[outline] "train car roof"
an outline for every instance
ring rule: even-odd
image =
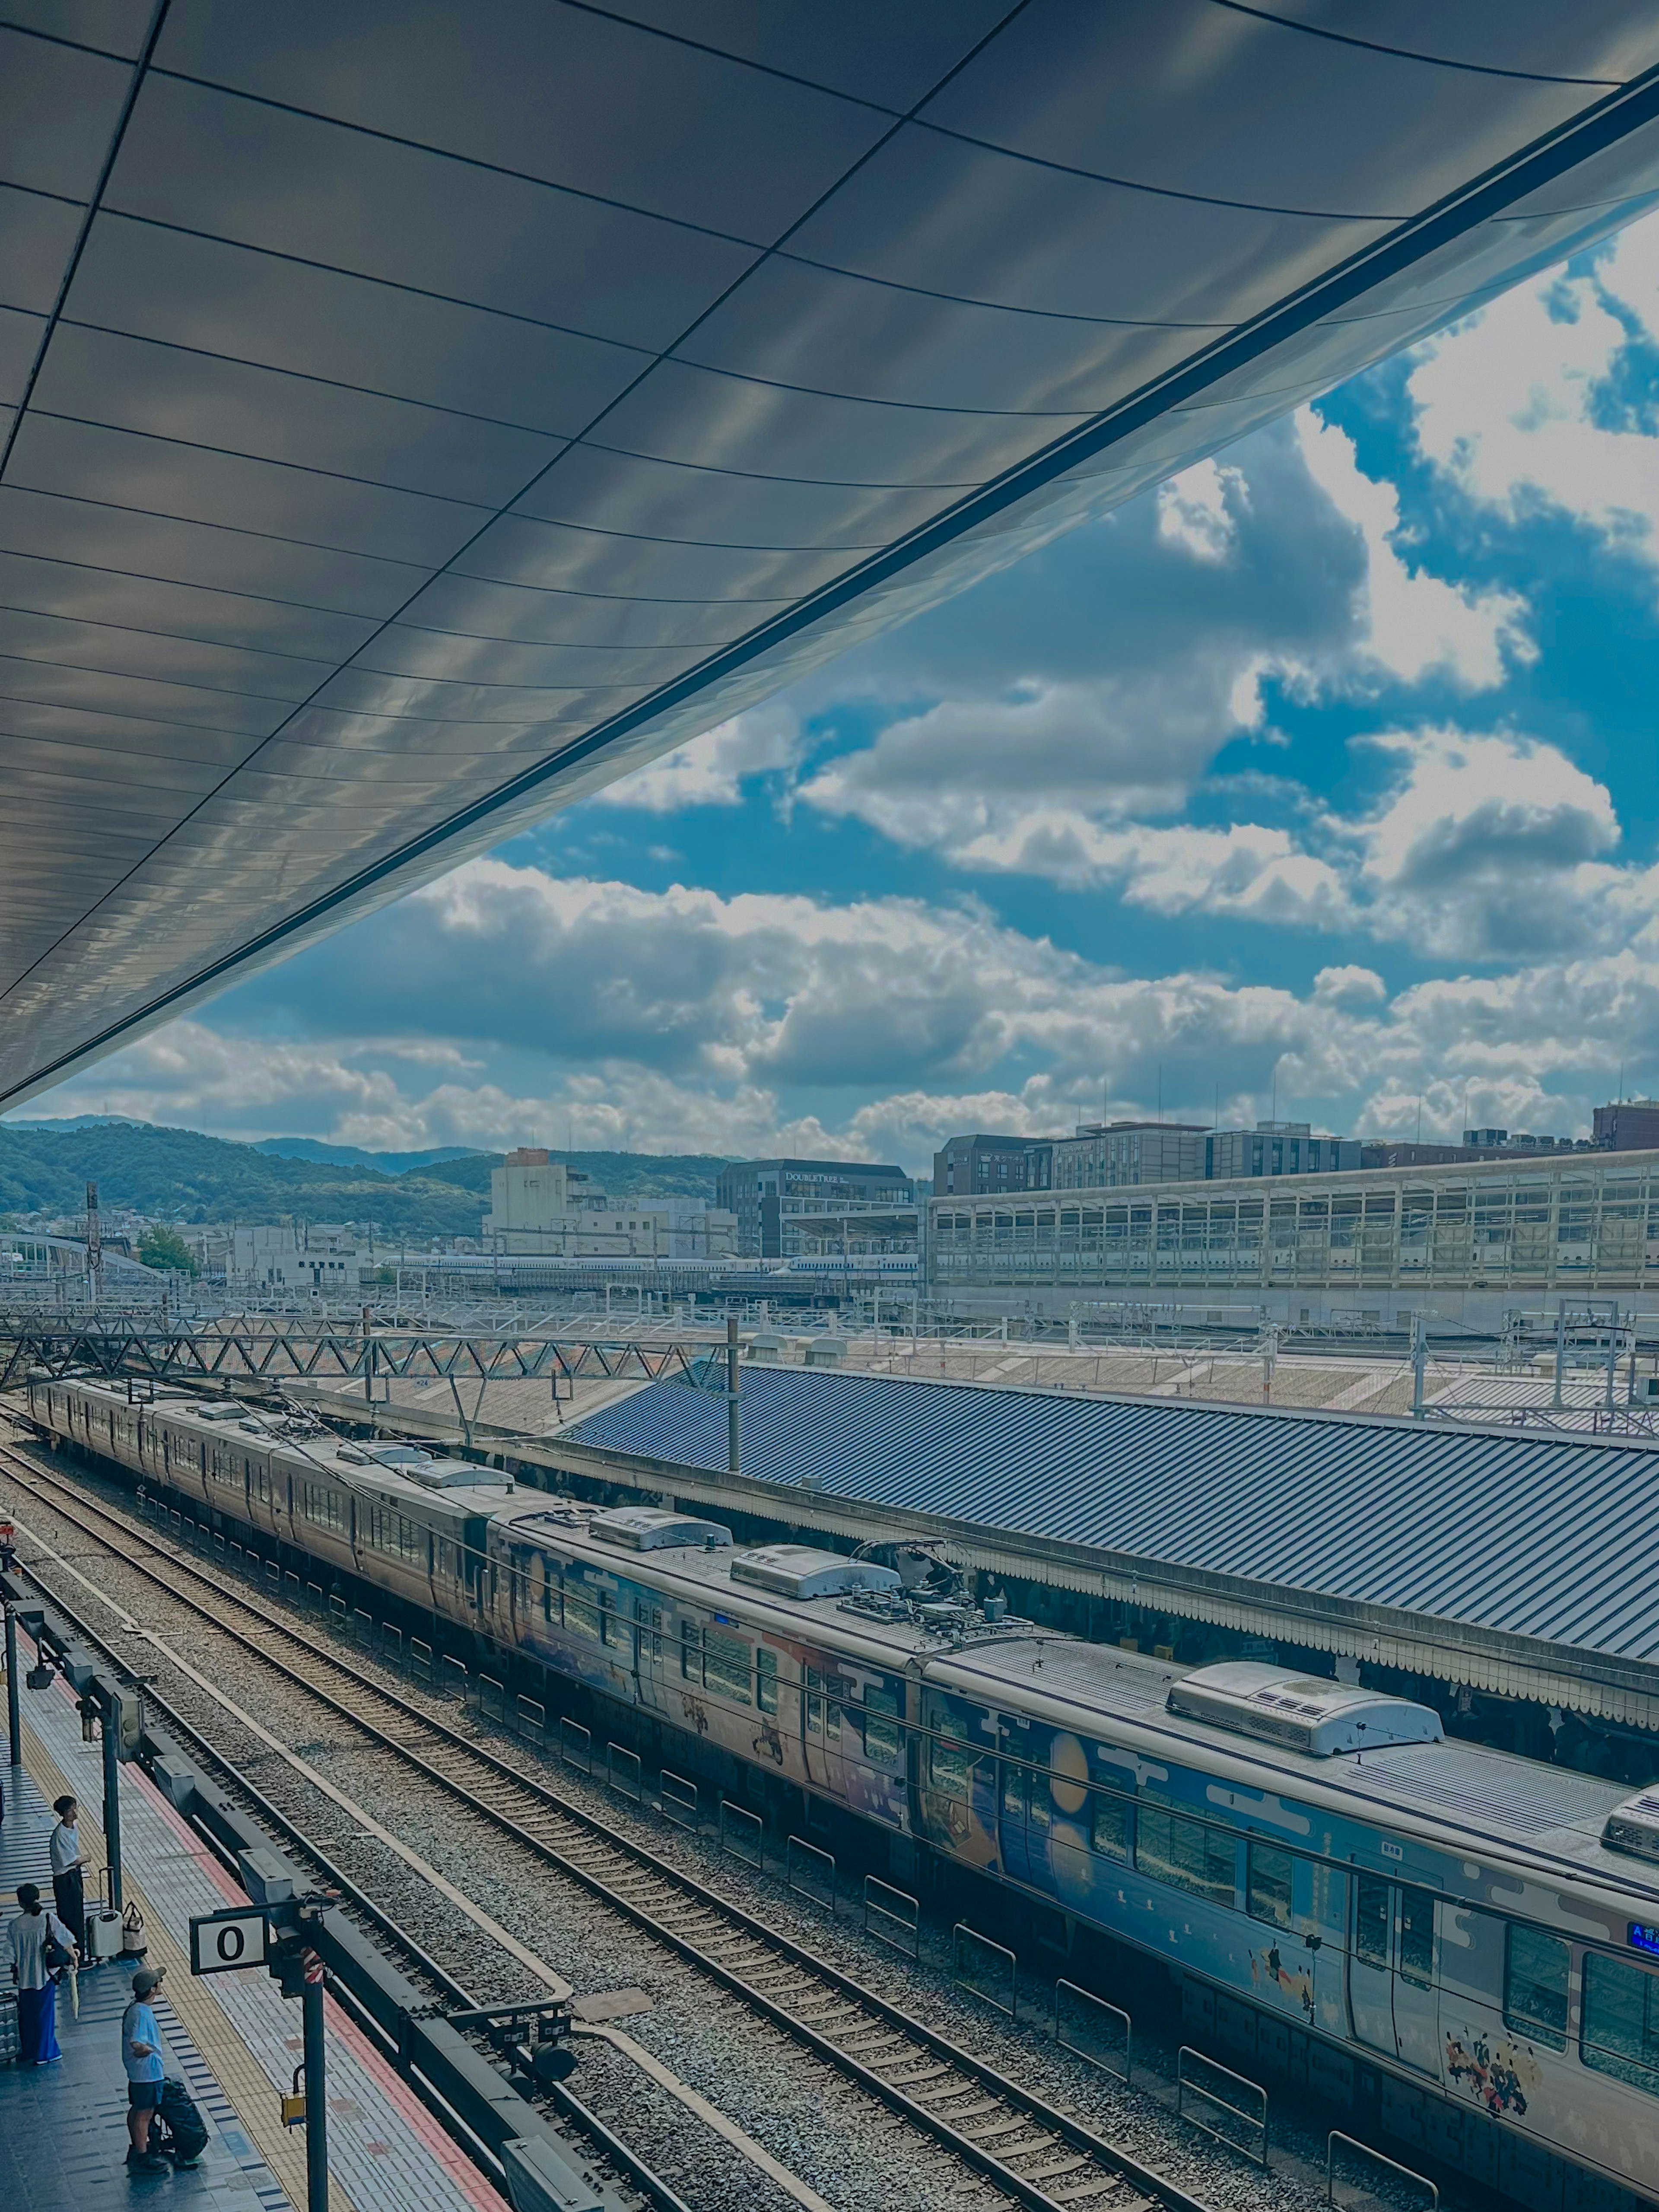
[[[420,1472],[406,1472],[373,1455],[381,1446],[362,1443],[324,1431],[286,1437],[260,1409],[238,1400],[170,1396],[132,1404],[131,1410],[159,1415],[279,1455],[296,1474],[308,1472],[337,1480],[343,1490],[373,1495],[410,1514],[453,1524],[495,1512],[517,1500],[518,1486],[477,1463],[434,1454],[421,1455]],[[88,1378],[67,1378],[81,1389],[106,1397],[118,1408],[129,1407],[125,1386]]]
[[[1380,1747],[1358,1756],[1320,1757],[1239,1735],[1168,1709],[1169,1690],[1196,1670],[1069,1638],[1043,1644],[985,1643],[936,1653],[927,1669],[929,1681],[989,1705],[1017,1699],[1033,1716],[1087,1735],[1090,1716],[1132,1726],[1148,1753],[1181,1762],[1196,1750],[1235,1772],[1253,1769],[1257,1789],[1264,1784],[1263,1769],[1288,1781],[1299,1798],[1331,1806],[1340,1801],[1351,1816],[1364,1818],[1362,1806],[1382,1809],[1426,1829],[1448,1827],[1526,1858],[1537,1855],[1571,1862],[1574,1870],[1612,1889],[1659,1896],[1659,1870],[1601,1845],[1607,1816],[1629,1796],[1628,1787],[1455,1739]]]

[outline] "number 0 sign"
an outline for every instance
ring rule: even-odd
[[[267,1923],[263,1911],[241,1910],[191,1919],[191,1968],[192,1974],[200,1975],[262,1966],[266,1962],[268,1945]]]

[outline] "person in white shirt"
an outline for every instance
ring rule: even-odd
[[[50,2064],[62,2057],[55,2033],[57,1976],[63,1966],[52,1964],[51,1951],[61,1951],[64,1965],[75,1957],[71,1934],[55,1913],[42,1909],[38,1886],[25,1882],[16,1892],[21,1910],[9,1926],[13,1978],[18,1991],[20,2064]]]
[[[76,1949],[85,1952],[84,1859],[78,1838],[78,1804],[73,1796],[64,1796],[54,1802],[53,1809],[59,1818],[52,1832],[49,1846],[56,1913],[70,1931]]]

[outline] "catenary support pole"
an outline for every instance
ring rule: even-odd
[[[726,1341],[726,1370],[728,1420],[728,1471],[735,1474],[739,1471],[740,1454],[740,1401],[739,1326],[738,1315],[728,1312]]]
[[[307,2212],[329,2212],[329,2203],[325,2041],[324,1965],[315,1953],[307,1951],[301,1999],[307,2195]]]
[[[119,1796],[119,1707],[106,1688],[101,1718],[103,1785],[103,1826],[110,1883],[109,1901],[111,1909],[118,1916],[124,1909]]]
[[[5,1662],[7,1680],[8,1720],[10,1762],[15,1767],[21,1764],[21,1730],[17,1630],[15,1612],[8,1604],[5,1607]]]

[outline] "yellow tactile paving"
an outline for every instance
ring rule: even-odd
[[[295,2206],[306,2203],[307,2181],[303,2131],[284,2128],[277,2112],[277,2092],[208,1990],[190,1974],[189,1960],[151,1906],[141,1887],[124,1869],[124,1891],[144,1914],[148,1945],[147,1963],[167,1969],[165,1995],[210,2068],[251,2138]],[[92,1866],[103,1862],[104,1839],[80,1793],[84,1787],[64,1775],[26,1723],[21,1734],[25,1765],[48,1804],[64,1794],[76,1794],[82,1807],[79,1829],[84,1855]],[[331,2173],[329,2212],[356,2212],[352,2201]]]

